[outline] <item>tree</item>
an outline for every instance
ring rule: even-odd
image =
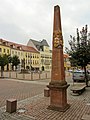
[[[87,64],[89,64],[90,62],[90,39],[88,39],[88,37],[87,24],[85,27],[84,26],[80,32],[79,31],[77,28],[77,37],[76,38],[71,36],[70,34],[70,36],[71,40],[69,41],[70,49],[66,48],[66,52],[70,55],[70,61],[72,66],[80,66],[84,69],[85,73],[86,86],[87,85],[88,87],[88,82],[86,68]]]
[[[2,54],[1,56],[0,54],[0,60],[1,72],[1,77],[3,77],[4,66],[8,64],[9,60],[8,62],[8,56],[6,54]]]
[[[15,69],[17,69],[17,67],[20,63],[19,57],[15,55],[15,56],[12,57],[12,66],[15,66]]]
[[[25,71],[25,58],[21,60],[23,61],[21,62],[22,66],[24,69]]]
[[[9,54],[8,57],[9,63],[12,63],[12,58]]]
[[[10,71],[11,69],[12,58],[9,54],[8,56],[7,54],[8,58],[7,70],[9,70],[9,63],[10,65]]]

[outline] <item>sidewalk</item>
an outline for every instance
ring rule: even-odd
[[[1,108],[0,111],[0,120],[81,120],[81,119],[84,114],[89,114],[90,116],[90,87],[86,88],[86,90],[82,95],[78,96],[73,96],[70,94],[70,90],[68,88],[68,103],[70,104],[70,108],[65,112],[61,112],[50,110],[47,109],[47,108],[50,103],[49,104],[50,98],[48,97],[44,97],[43,93],[27,99],[23,100],[22,99],[19,103],[18,101],[18,105],[17,112],[16,113],[10,114],[6,112],[5,111],[5,107]]]

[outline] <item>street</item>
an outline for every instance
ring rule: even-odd
[[[44,89],[46,86],[50,81],[50,79],[44,80],[28,81],[24,80],[26,81],[21,80],[11,79],[0,79],[0,107],[4,106],[6,104],[6,100],[12,98],[14,98],[18,100],[18,101],[23,100],[27,98],[29,98],[35,96],[44,92]],[[68,83],[71,83],[72,82],[71,77],[72,76],[68,76],[66,79]]]
[[[24,82],[16,80],[17,81],[5,79],[0,79],[0,107],[4,106],[6,104],[6,100],[12,98],[14,98],[18,100],[19,101],[30,97],[35,96],[42,93],[44,89],[45,85],[35,84],[31,82],[32,83],[25,81],[27,82]]]
[[[0,113],[0,118],[6,120],[30,120],[51,120],[81,120],[83,114],[87,114],[90,113],[90,87],[87,87],[85,92],[82,94],[78,96],[73,96],[71,95],[70,86],[68,87],[67,92],[67,101],[70,105],[70,109],[68,109],[65,113],[61,112],[49,110],[47,108],[50,103],[49,104],[50,100],[49,97],[44,97],[43,92],[44,94],[44,89],[46,86],[50,81],[50,79],[44,80],[31,81],[27,81],[12,79],[0,79],[0,108],[1,106]],[[17,112],[13,114],[9,114],[6,112],[5,111],[5,107],[2,107],[6,105],[6,100],[11,98],[14,98],[18,100],[18,105]],[[69,85],[73,84],[72,79],[70,78],[72,78],[70,74],[69,73],[66,77],[66,80]],[[21,111],[25,110],[25,112],[23,113],[21,112],[20,114],[19,110],[21,109]]]

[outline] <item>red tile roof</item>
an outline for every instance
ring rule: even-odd
[[[64,58],[69,58],[69,55],[64,53]]]
[[[16,47],[12,49],[17,49],[22,48],[19,50],[30,52],[34,52],[39,53],[35,48],[27,46],[21,44],[13,43],[15,42],[10,42],[6,40],[0,39],[0,42],[3,42],[1,43],[6,42],[7,43],[6,46],[10,47],[14,45]]]

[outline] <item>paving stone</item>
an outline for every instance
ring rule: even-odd
[[[16,113],[10,114],[6,112],[1,112],[0,110],[0,120],[35,120],[35,118],[33,117],[31,117],[27,115],[20,115]]]
[[[66,111],[65,112],[61,112],[50,110],[47,109],[47,108],[50,103],[50,98],[48,97],[44,97],[43,90],[44,92],[45,84],[40,84],[40,85],[36,83],[32,82],[31,84],[14,81],[16,82],[12,81],[5,80],[4,82],[0,81],[1,82],[0,85],[0,100],[3,101],[3,102],[0,102],[1,107],[2,106],[4,102],[4,100],[8,99],[9,98],[13,95],[14,98],[18,98],[17,112],[10,114],[5,111],[6,110],[5,107],[0,108],[0,120],[81,120],[84,114],[85,115],[90,114],[90,87],[87,87],[85,92],[83,93],[79,96],[72,96],[70,93],[70,88],[67,89],[67,93],[68,103],[70,104],[70,108]],[[24,112],[19,113],[18,110],[21,109],[21,108],[27,110]],[[5,90],[5,87],[3,91],[1,91],[1,90],[3,87],[4,85],[6,88]],[[24,95],[25,95],[25,97],[21,97]],[[1,98],[2,98],[4,99],[1,100]],[[22,89],[22,93],[21,91]],[[8,95],[10,96],[7,96]]]
[[[81,120],[90,120],[90,115],[83,115]]]

